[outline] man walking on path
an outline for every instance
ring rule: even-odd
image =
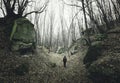
[[[63,58],[63,64],[65,68],[66,66],[67,59],[65,55]]]

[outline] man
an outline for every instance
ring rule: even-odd
[[[66,66],[67,59],[65,55],[63,58],[63,64],[65,68]]]

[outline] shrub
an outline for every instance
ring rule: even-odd
[[[65,48],[60,48],[58,52],[58,54],[61,54],[65,52]]]
[[[107,35],[105,34],[99,34],[95,35],[95,40],[97,41],[101,41],[107,38]]]

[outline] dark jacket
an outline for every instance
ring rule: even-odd
[[[67,62],[67,59],[65,55],[63,58],[63,62]]]

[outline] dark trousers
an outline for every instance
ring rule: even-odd
[[[64,65],[65,68],[66,66],[66,62],[64,60],[63,64],[64,62],[63,66]]]

